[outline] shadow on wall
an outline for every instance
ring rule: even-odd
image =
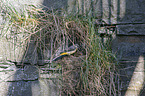
[[[15,75],[12,75],[13,79],[12,80],[7,83],[9,83],[9,87],[7,96],[13,96],[11,95],[20,96],[33,96],[35,93],[35,96],[39,95],[37,94],[41,95],[40,90],[41,92],[40,84],[38,80],[39,76],[39,72],[37,68],[34,66],[28,65],[24,67],[24,69],[21,68],[16,70],[17,71],[13,74]]]
[[[145,27],[145,22],[143,18],[144,18],[145,14],[145,10],[143,7],[145,3],[145,1],[143,0],[117,0],[117,17],[116,32],[116,36],[113,41],[112,47],[114,54],[115,52],[120,62],[119,67],[120,76],[121,90],[121,96],[144,96],[145,94],[145,87],[144,82],[145,76],[144,71],[145,67],[144,64],[145,46],[145,41],[144,43],[145,37],[145,33],[144,35]]]
[[[22,62],[18,61],[14,62],[17,67],[17,68],[14,69],[14,72],[9,74],[12,79],[7,80],[9,87],[7,95],[9,96],[13,95],[18,96],[31,96],[35,95],[37,96],[38,94],[41,95],[42,93],[40,92],[42,88],[40,87],[42,87],[38,78],[39,78],[39,69],[37,68],[38,67],[33,65],[37,63],[38,56],[37,52],[37,48],[35,44],[35,41],[34,40],[30,40],[27,45],[27,49],[23,55],[24,55],[21,61]]]
[[[137,57],[137,56],[134,58],[130,58],[132,57],[125,59],[127,60],[120,61],[119,69],[120,71],[120,79],[121,87],[120,85],[121,89],[121,96],[134,96],[132,95],[139,96],[144,96],[144,88],[143,90],[144,84],[144,71],[143,71],[145,67],[144,66],[144,56],[140,55],[142,56]]]

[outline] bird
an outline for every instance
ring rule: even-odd
[[[69,50],[64,50],[66,51],[62,52],[57,56],[51,60],[44,60],[44,65],[48,64],[49,63],[53,63],[51,62],[56,61],[63,58],[63,57],[74,54],[78,49],[79,45],[77,44],[75,44],[71,46],[67,49]],[[10,63],[14,63],[17,67],[24,67],[24,65],[28,65],[31,63],[23,62],[19,62],[8,60],[6,61],[9,61]],[[21,65],[22,65],[23,66],[21,66]]]
[[[56,60],[61,59],[65,56],[71,55],[75,53],[77,50],[79,45],[77,44],[75,44],[73,45],[68,48],[69,49],[65,51],[60,53],[58,56],[51,60],[54,61],[58,61]]]

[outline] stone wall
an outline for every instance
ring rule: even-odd
[[[36,66],[31,65],[27,65],[23,68],[15,68],[17,67],[13,64],[15,63],[8,62],[6,63],[0,63],[0,76],[1,74],[0,81],[0,95],[3,96],[37,96],[59,96],[60,93],[61,83],[58,76],[60,75],[58,74],[52,74],[49,72],[54,70],[53,69],[49,69],[48,67],[47,71],[45,68],[43,68]]]
[[[121,86],[121,95],[132,96],[133,93],[134,95],[135,96],[140,96],[138,95],[144,96],[144,84],[143,86],[144,78],[144,68],[145,43],[145,18],[145,7],[144,9],[145,1],[143,0],[42,0],[28,0],[24,2],[23,0],[18,0],[18,3],[15,2],[11,0],[12,3],[16,4],[16,7],[20,8],[21,6],[17,3],[36,4],[40,4],[44,5],[50,9],[53,8],[59,9],[64,8],[71,14],[71,13],[76,14],[74,13],[84,14],[95,17],[96,18],[95,22],[97,26],[98,24],[103,25],[106,29],[106,27],[111,26],[109,27],[115,26],[116,31],[116,34],[113,39],[112,50],[117,56],[120,62],[120,72],[121,80],[120,78]],[[26,46],[15,46],[20,44],[19,43],[18,41],[16,45],[14,44],[15,40],[14,37],[11,41],[7,41],[2,39],[0,39],[0,50],[0,59],[7,59],[19,61],[23,58],[25,52]],[[29,85],[38,86],[40,85],[39,81],[34,81],[34,82],[30,80],[31,81],[26,83]],[[29,54],[32,60],[37,57],[37,53],[34,55],[32,54],[36,52],[30,52],[30,54]],[[26,82],[24,81],[18,80],[18,83],[17,81],[13,82],[21,85],[20,81],[21,82]],[[13,88],[9,83],[8,86],[10,85],[9,89]],[[31,62],[31,59],[30,62],[28,63],[33,63],[33,64],[37,62]],[[141,69],[139,68],[143,68],[143,69],[139,70],[139,71],[135,69]],[[137,76],[133,74],[137,74],[138,78],[133,76]],[[31,46],[35,43],[31,42]],[[26,90],[24,85],[23,90]],[[141,84],[142,85],[137,85],[137,83]],[[3,86],[3,83],[1,83],[1,86]],[[39,89],[41,89],[39,86],[38,91]],[[4,74],[6,73],[1,73]],[[139,78],[141,79],[136,79]],[[131,86],[134,85],[136,86]]]
[[[145,47],[145,24],[144,18],[145,16],[145,11],[143,7],[143,6],[145,3],[145,1],[143,0],[124,0],[124,6],[118,6],[117,20],[116,27],[116,37],[114,38],[112,47],[114,54],[115,52],[120,62],[119,68],[120,72],[121,94],[121,96],[144,96],[145,93],[144,88],[144,83],[143,83],[145,79],[144,76],[145,75],[143,69],[144,71],[144,65]],[[121,17],[119,16],[121,11],[118,10],[122,7],[124,7],[125,8],[124,13],[125,13],[123,17]],[[117,0],[120,1],[122,0]]]

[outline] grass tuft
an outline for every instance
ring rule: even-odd
[[[95,18],[78,14],[73,15],[67,14],[67,12],[63,10],[61,12],[56,10],[50,10],[46,11],[34,5],[21,5],[21,9],[17,9],[17,8],[7,1],[8,2],[1,1],[0,9],[2,9],[0,15],[3,19],[5,23],[1,23],[0,28],[1,26],[1,32],[0,37],[4,38],[8,40],[15,39],[13,38],[15,35],[16,42],[20,42],[19,46],[30,42],[32,40],[34,41],[37,48],[37,52],[39,53],[40,57],[39,59],[47,60],[51,60],[63,51],[68,49],[69,46],[76,44],[80,45],[79,46],[77,53],[58,62],[58,66],[62,65],[61,66],[62,70],[62,94],[71,96],[72,95],[79,96],[90,95],[97,96],[101,95],[106,96],[115,96],[119,93],[118,84],[117,65],[117,61],[114,54],[112,54],[111,49],[110,38],[104,43],[101,42],[101,38],[94,23]],[[50,66],[54,67],[52,62]]]

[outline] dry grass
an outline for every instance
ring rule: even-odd
[[[97,96],[115,96],[119,94],[118,81],[118,77],[116,67],[117,62],[114,55],[111,53],[110,46],[108,46],[109,38],[107,43],[103,44],[102,43],[93,23],[95,19],[91,17],[81,16],[76,14],[75,16],[71,16],[64,11],[61,12],[52,10],[45,11],[35,6],[30,6],[26,5],[21,13],[13,7],[2,4],[4,11],[1,11],[1,13],[5,14],[4,18],[8,18],[4,21],[8,22],[0,25],[4,28],[1,31],[1,37],[6,39],[8,35],[15,36],[21,38],[16,42],[21,42],[22,45],[27,43],[31,40],[35,41],[35,45],[37,46],[37,52],[41,55],[41,59],[49,59],[51,60],[62,51],[66,50],[70,45],[77,44],[79,45],[79,50],[73,55],[75,56],[70,56],[60,61],[57,63],[61,64],[62,70],[62,95],[73,96],[82,96],[86,95]]]

